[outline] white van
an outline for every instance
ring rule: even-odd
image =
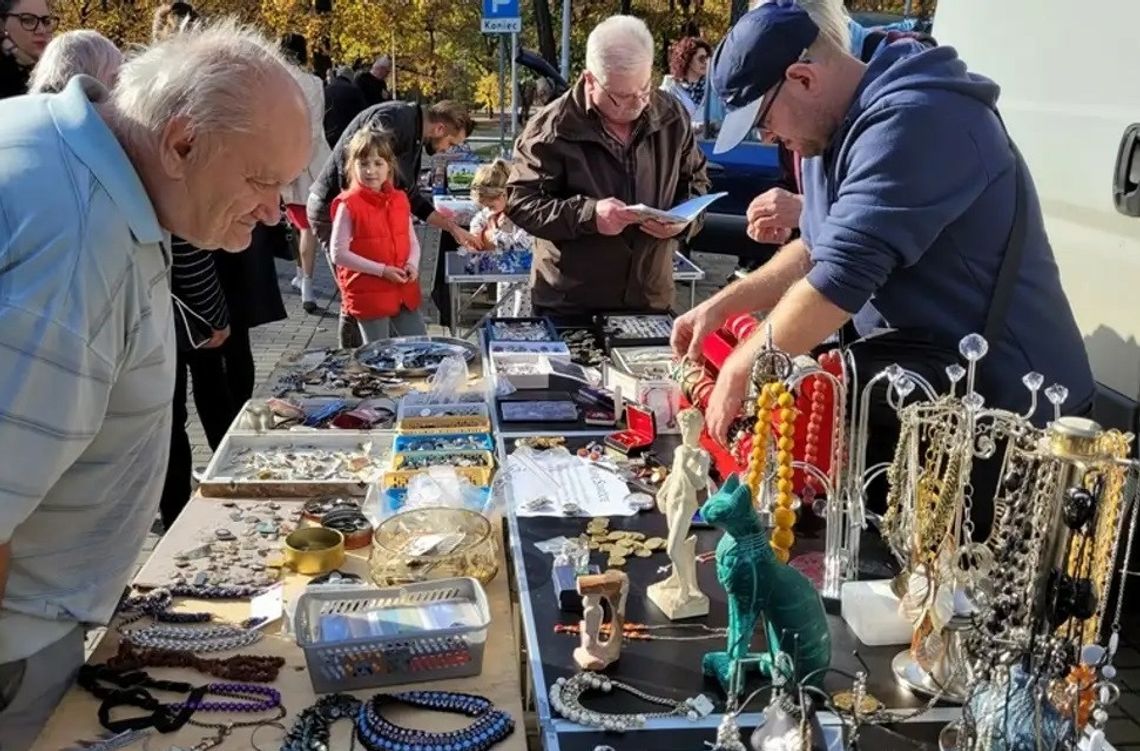
[[[1133,63],[1140,20],[1140,0],[1110,0],[1085,6],[1051,0],[938,0],[932,33],[940,44],[954,46],[971,71],[987,76],[1001,86],[998,108],[1031,169],[1064,285],[1082,331],[1097,380],[1132,400],[1140,399],[1140,218],[1140,105],[1140,81]]]

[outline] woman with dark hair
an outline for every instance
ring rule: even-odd
[[[711,46],[699,37],[688,36],[679,40],[670,47],[669,60],[670,74],[664,77],[661,89],[671,94],[680,101],[692,119],[694,130],[701,131],[706,120],[709,105],[714,104],[715,96],[710,96],[706,90],[706,79],[712,52]]]
[[[177,1],[164,4],[155,11],[152,22],[152,42],[157,42],[189,29],[200,21],[200,15],[191,4],[177,0]]]
[[[46,0],[0,0],[0,99],[27,93],[29,77],[33,68],[42,55],[58,24],[58,17],[52,14]]]

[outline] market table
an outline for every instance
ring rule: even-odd
[[[349,692],[362,699],[381,691],[416,690],[456,690],[484,696],[515,719],[515,732],[495,748],[502,751],[522,751],[526,746],[524,722],[506,566],[501,543],[499,547],[500,571],[486,588],[492,619],[487,638],[481,675],[461,679],[443,680]],[[279,655],[287,661],[272,687],[280,691],[287,714],[282,722],[287,728],[298,712],[316,702],[303,654],[292,636],[284,633],[281,621],[267,627],[263,639],[238,651],[244,654]],[[55,751],[75,745],[78,740],[97,738],[102,731],[96,716],[100,702],[81,688],[73,687],[59,704],[32,751]],[[239,622],[250,615],[249,601],[213,601],[179,600],[177,610],[214,613],[218,622]],[[446,714],[393,709],[392,719],[412,726],[442,730],[458,729],[469,723],[468,719]],[[211,730],[188,725],[173,734],[147,738],[149,751],[165,750],[174,746],[189,748],[215,733]],[[196,523],[196,505],[221,503],[221,499],[208,499],[196,495],[151,557],[172,557],[178,544],[165,542]],[[147,670],[154,676],[199,685],[219,680],[192,670],[160,668]],[[100,663],[114,655],[118,646],[118,636],[112,625],[93,653],[89,662]],[[279,749],[283,731],[274,727],[261,727],[253,739],[260,749]],[[251,749],[251,728],[239,728],[216,749]],[[310,577],[292,574],[284,577],[286,606],[300,594]],[[335,724],[330,749],[349,749],[351,724],[344,721]],[[367,576],[366,549],[350,552],[343,570]],[[234,715],[200,714],[193,719],[221,723]],[[159,694],[163,701],[177,701],[175,696]],[[280,501],[285,508],[294,501]],[[141,742],[127,748],[142,748]]]
[[[552,556],[541,552],[534,543],[560,536],[575,537],[583,532],[585,520],[555,517],[524,517],[509,514],[509,554],[519,600],[519,628],[526,646],[528,698],[533,703],[546,751],[593,751],[596,746],[609,746],[616,751],[651,748],[662,751],[700,749],[713,738],[723,710],[723,695],[716,683],[701,675],[700,660],[705,652],[723,648],[723,640],[679,641],[624,641],[620,658],[605,674],[653,695],[679,701],[702,692],[717,702],[719,711],[694,723],[681,718],[651,719],[644,729],[618,737],[562,719],[550,710],[547,692],[556,679],[578,673],[571,656],[578,638],[553,632],[556,624],[575,624],[579,616],[560,611],[551,580]],[[890,662],[902,646],[871,647],[861,644],[838,614],[829,614],[833,666],[851,672],[863,670],[860,657],[869,669],[868,691],[890,708],[911,719],[894,728],[919,745],[936,739],[938,730],[961,715],[957,707],[940,703],[932,705],[927,697],[915,695],[895,682]],[[631,577],[626,609],[627,621],[654,625],[670,623],[644,596],[647,585],[661,577],[656,568],[667,561],[662,554],[644,558],[630,558],[623,570]],[[726,626],[725,596],[711,562],[699,566],[698,579],[711,604],[710,615],[702,621],[713,628]],[[653,537],[667,534],[664,517],[654,511],[627,517],[610,517],[610,531],[633,530]],[[890,573],[882,562],[887,551],[869,534],[864,544],[864,575],[882,579]],[[605,712],[649,712],[649,706],[622,691],[605,696]],[[823,550],[822,531],[799,531],[796,553]],[[668,467],[678,437],[661,435],[652,447],[658,459]],[[763,693],[740,718],[740,727],[749,731],[759,723],[759,712],[767,698]],[[711,528],[695,528],[698,552],[712,550],[721,533]],[[825,680],[824,689],[830,693],[850,689],[849,681],[833,674]],[[503,460],[521,435],[500,435],[499,452]],[[566,446],[572,450],[592,439],[579,433],[566,436]],[[823,713],[821,720],[825,726],[834,726],[839,719]],[[763,635],[758,630],[752,648],[763,648]],[[604,568],[604,556],[594,552],[590,559]],[[598,430],[595,440],[606,433]]]
[[[529,273],[513,274],[479,273],[474,274],[467,271],[462,253],[455,251],[446,253],[444,275],[450,291],[450,328],[453,336],[461,336],[459,322],[460,314],[468,307],[461,303],[462,287],[473,285],[476,289],[474,295],[487,285],[499,283],[522,284],[529,284]],[[707,276],[704,271],[679,252],[675,252],[674,261],[674,280],[689,285],[689,309],[696,305],[696,284]]]

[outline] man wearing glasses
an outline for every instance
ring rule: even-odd
[[[695,234],[700,224],[674,225],[642,220],[626,206],[640,203],[664,210],[709,190],[704,158],[694,140],[687,113],[673,97],[652,87],[653,39],[642,20],[629,16],[613,16],[599,24],[587,39],[586,70],[573,89],[532,117],[516,144],[507,211],[513,221],[536,238],[532,279],[535,314],[576,317],[603,311],[666,311],[674,299],[673,256],[681,233]]]
[[[51,14],[45,0],[0,0],[0,99],[26,93],[31,70],[42,55],[58,24],[58,18]]]
[[[987,329],[992,309],[1001,309],[978,377],[987,404],[1020,411],[1027,405],[1021,375],[1034,370],[1070,389],[1066,410],[1080,413],[1092,403],[1094,384],[1082,339],[1061,284],[1030,175],[997,114],[998,85],[968,71],[951,47],[928,49],[906,40],[887,45],[866,65],[849,53],[847,17],[839,0],[771,0],[750,11],[732,28],[714,57],[712,81],[728,110],[715,150],[731,149],[753,128],[804,156],[802,237],[784,246],[767,264],[676,321],[672,343],[678,353],[699,354],[700,341],[732,314],[764,310],[773,327],[775,345],[795,355],[807,353],[842,327],[868,302],[893,329],[922,333],[933,345],[953,351],[962,336]],[[762,336],[735,350],[719,374],[706,419],[711,434],[723,442],[741,404]],[[1002,275],[1004,258],[1016,259]]]

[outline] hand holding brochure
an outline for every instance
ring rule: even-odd
[[[643,220],[653,219],[668,224],[689,224],[698,217],[714,202],[728,194],[724,192],[720,192],[690,199],[668,210],[663,210],[640,204],[627,206],[627,210],[636,214]]]

